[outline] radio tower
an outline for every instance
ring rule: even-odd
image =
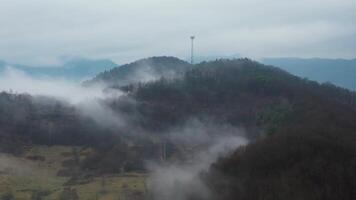
[[[192,36],[190,37],[191,41],[191,63],[193,66],[194,62],[194,42],[195,36]]]

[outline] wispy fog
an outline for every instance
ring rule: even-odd
[[[147,161],[147,168],[150,173],[148,184],[149,193],[157,200],[187,200],[191,198],[209,199],[210,193],[207,187],[201,179],[200,174],[208,169],[211,164],[216,161],[219,157],[227,155],[240,146],[248,143],[243,129],[223,124],[216,124],[214,119],[207,117],[203,119],[187,119],[187,123],[181,126],[172,129],[158,138],[162,143],[166,142],[180,149],[168,158],[162,161],[153,160]],[[98,85],[91,87],[84,87],[79,83],[69,81],[65,79],[52,79],[47,77],[35,78],[28,75],[23,72],[8,66],[0,77],[0,90],[15,93],[26,93],[35,96],[48,96],[70,104],[76,108],[84,116],[90,117],[99,124],[109,128],[121,129],[119,130],[138,128],[130,126],[129,119],[118,112],[111,109],[105,101],[109,101],[113,97],[120,97],[123,93],[116,90],[105,90],[105,85]],[[143,69],[136,72],[135,77],[143,81],[151,81],[157,79],[157,74],[148,67],[143,67]],[[0,171],[9,168],[8,165],[0,165]],[[10,163],[7,159],[5,163]]]
[[[190,148],[195,148],[191,153],[186,152],[189,156],[184,162],[180,161],[174,162],[174,161],[163,163],[148,163],[148,167],[150,171],[150,177],[148,182],[149,190],[154,199],[159,200],[178,200],[199,199],[210,199],[210,193],[207,187],[201,179],[200,174],[208,169],[212,163],[216,161],[220,157],[226,156],[240,146],[245,145],[249,142],[244,136],[244,131],[229,126],[204,123],[194,119],[193,122],[189,122],[185,126],[180,128],[182,130],[176,130],[170,134],[171,141],[174,141],[180,145],[188,145]],[[189,138],[193,141],[188,142]]]
[[[103,126],[114,127],[123,126],[124,122],[122,118],[119,114],[115,113],[100,101],[106,98],[118,97],[123,94],[118,90],[104,90],[104,85],[96,85],[89,87],[83,87],[80,83],[64,79],[65,78],[55,79],[48,77],[34,78],[17,69],[8,66],[0,76],[0,91],[23,94],[24,93],[36,96],[41,96],[52,97],[65,103],[69,103],[71,106],[75,106],[82,115],[90,117]]]
[[[54,79],[49,77],[35,78],[29,76],[23,72],[14,68],[8,66],[5,70],[0,76],[0,91],[11,91],[17,93],[26,93],[32,95],[41,95],[55,97],[69,102],[74,104],[79,103],[83,101],[88,100],[95,98],[101,98],[105,96],[102,86],[95,86],[88,88],[82,87],[79,83],[67,80],[63,78],[61,79]]]

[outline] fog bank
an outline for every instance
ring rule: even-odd
[[[240,146],[248,144],[248,140],[244,137],[238,135],[243,135],[243,132],[237,132],[233,135],[222,134],[217,137],[212,137],[207,134],[203,133],[205,129],[199,129],[199,132],[194,131],[197,126],[193,127],[187,127],[183,129],[183,134],[181,138],[192,138],[188,135],[194,136],[196,132],[197,136],[193,139],[197,145],[201,144],[208,143],[205,147],[194,150],[192,155],[187,161],[183,162],[155,163],[149,163],[148,167],[151,173],[148,183],[149,190],[154,200],[187,200],[192,198],[203,199],[210,199],[210,191],[198,175],[207,170],[219,157],[226,156]],[[217,126],[214,130],[218,130]],[[221,133],[225,133],[222,130]],[[208,128],[212,126],[211,124]]]

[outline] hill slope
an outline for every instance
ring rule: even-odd
[[[261,125],[260,120],[273,123],[273,121],[280,123],[282,119],[274,119],[276,116],[262,116],[265,114],[277,114],[284,111],[287,118],[291,113],[302,114],[301,119],[307,114],[313,110],[320,114],[333,109],[334,107],[343,110],[341,116],[347,113],[354,112],[356,101],[356,96],[353,92],[327,84],[320,85],[316,82],[309,81],[301,79],[277,68],[263,65],[246,59],[239,59],[237,60],[220,60],[212,62],[207,62],[195,65],[193,69],[187,71],[183,77],[173,80],[168,80],[164,79],[153,82],[142,84],[137,87],[131,87],[123,88],[130,91],[133,98],[142,103],[142,110],[140,110],[146,118],[142,123],[155,129],[158,129],[171,126],[171,124],[178,124],[190,117],[205,116],[211,116],[224,123],[228,122],[234,125],[239,125],[257,127]],[[347,108],[352,107],[352,112]],[[322,111],[322,106],[326,111]],[[334,122],[325,124],[333,124]]]
[[[297,134],[273,136],[249,145],[245,148],[241,148],[229,156],[220,160],[212,166],[208,173],[202,175],[206,183],[213,192],[213,199],[224,199],[228,200],[237,199],[246,200],[269,199],[277,200],[288,199],[295,200],[300,199],[321,200],[346,199],[350,200],[355,198],[356,181],[356,143],[354,134],[348,136],[339,131],[339,136],[331,135],[323,136],[315,132],[309,131],[299,130]]]
[[[145,117],[141,124],[155,131],[165,130],[172,126],[180,126],[187,118],[196,117],[216,122],[246,128],[247,136],[254,141],[249,145],[238,150],[233,154],[215,163],[207,173],[202,174],[202,178],[212,192],[211,199],[244,199],[248,200],[269,199],[353,199],[355,195],[356,181],[356,128],[355,93],[327,84],[321,85],[315,82],[300,79],[276,68],[241,59],[232,61],[224,60],[199,64],[185,74],[183,78],[175,81],[163,80],[146,84],[133,90],[133,96],[142,103],[141,113]],[[224,131],[215,133],[223,135]],[[192,195],[192,199],[198,198]]]

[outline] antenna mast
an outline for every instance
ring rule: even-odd
[[[194,42],[195,36],[192,36],[190,37],[191,41],[191,64],[194,64]]]

